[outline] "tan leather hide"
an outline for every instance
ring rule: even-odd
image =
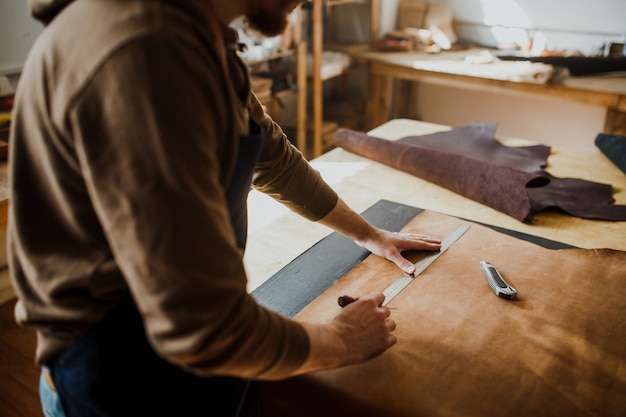
[[[613,250],[549,250],[473,223],[426,211],[409,223],[403,231],[419,232],[442,238],[462,223],[471,224],[470,230],[391,302],[392,316],[397,322],[398,344],[379,357],[364,364],[326,371],[260,386],[262,416],[429,416],[626,416],[626,253]],[[325,322],[338,311],[337,298],[343,294],[362,296],[374,291],[382,291],[402,273],[391,263],[371,255],[298,314],[298,320]],[[497,266],[506,280],[518,290],[518,300],[509,301],[496,297],[489,287],[479,264],[483,259]]]

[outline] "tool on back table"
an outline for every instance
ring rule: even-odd
[[[489,285],[495,294],[499,297],[511,300],[515,298],[517,293],[516,289],[508,284],[504,279],[497,268],[489,262],[483,260],[480,262],[484,273]]]
[[[381,306],[386,306],[389,302],[407,286],[422,272],[429,266],[462,236],[471,226],[463,224],[455,229],[442,240],[440,250],[436,252],[429,252],[421,259],[414,264],[416,268],[414,274],[404,274],[393,282],[388,288],[383,291],[385,299]],[[338,303],[342,308],[357,300],[359,298],[343,295],[338,298]]]

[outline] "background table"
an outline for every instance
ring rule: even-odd
[[[389,119],[394,100],[393,87],[394,80],[411,81],[420,81],[471,90],[537,97],[546,97],[599,106],[607,109],[604,125],[604,132],[611,133],[626,134],[626,76],[608,78],[587,76],[583,77],[560,76],[545,82],[543,74],[536,83],[526,74],[520,74],[515,62],[503,61],[482,67],[463,62],[466,56],[478,54],[481,50],[449,51],[436,55],[423,52],[390,52],[364,51],[355,54],[355,59],[363,60],[368,64],[371,77],[371,90],[366,119],[371,122],[371,126],[377,126]],[[402,87],[395,98],[398,109],[397,113],[403,116],[411,114],[411,86],[407,84]]]

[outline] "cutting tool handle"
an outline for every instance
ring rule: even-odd
[[[515,298],[517,293],[516,289],[508,284],[504,279],[500,273],[497,267],[486,261],[480,261],[481,265],[486,278],[489,285],[495,294],[499,297],[511,300]]]

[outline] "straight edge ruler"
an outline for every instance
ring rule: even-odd
[[[440,250],[437,252],[431,252],[429,253],[415,264],[416,269],[413,274],[405,274],[400,277],[384,290],[385,299],[381,306],[386,306],[389,302],[413,281],[422,272],[429,266],[460,238],[461,238],[466,231],[469,230],[470,226],[466,224],[462,224],[450,233],[442,240]]]

